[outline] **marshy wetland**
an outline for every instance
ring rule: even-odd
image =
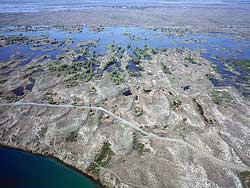
[[[0,141],[1,145],[20,149],[47,156],[53,156],[68,165],[99,180],[104,187],[177,187],[247,187],[249,183],[249,167],[250,79],[250,40],[240,35],[217,32],[196,32],[188,28],[178,27],[157,28],[149,27],[112,27],[75,25],[71,26],[57,25],[53,26],[27,26],[1,27],[0,32]]]
[[[59,74],[66,73],[72,76],[72,80],[79,78],[89,80],[94,76],[98,76],[105,72],[112,72],[111,77],[119,77],[119,71],[122,67],[121,63],[124,57],[129,59],[128,63],[125,68],[132,75],[139,75],[143,67],[139,62],[142,59],[150,58],[149,52],[155,54],[168,48],[177,48],[181,50],[199,51],[203,57],[211,62],[216,70],[220,73],[221,78],[210,78],[215,86],[234,86],[247,98],[250,94],[249,82],[250,70],[250,40],[241,39],[239,35],[218,33],[195,33],[187,29],[173,28],[159,29],[155,28],[121,27],[88,27],[84,26],[66,27],[62,26],[46,27],[24,27],[2,28],[0,36],[1,43],[0,52],[0,60],[2,67],[1,76],[2,74],[1,83],[3,83],[6,78],[12,71],[8,66],[14,63],[16,67],[27,65],[32,66],[32,62],[39,63],[48,62],[49,71],[55,72]],[[31,90],[34,83],[34,78],[30,77],[30,84],[25,86],[27,90]],[[110,55],[108,62],[103,63],[99,60],[106,54]],[[23,93],[24,88],[17,87],[14,91],[18,96]],[[74,74],[83,68],[86,74]],[[195,63],[190,57],[186,57],[186,61],[190,63]],[[119,83],[119,79],[115,82]]]

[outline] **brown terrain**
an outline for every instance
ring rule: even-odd
[[[2,71],[12,70],[5,83],[1,85],[2,97],[0,107],[1,111],[0,116],[0,145],[18,148],[44,155],[51,155],[76,168],[97,178],[107,187],[204,187],[248,187],[249,179],[247,174],[250,169],[249,151],[250,119],[250,103],[235,90],[231,88],[214,88],[208,78],[212,76],[218,76],[209,62],[201,58],[199,53],[194,53],[172,49],[152,55],[152,60],[142,60],[143,70],[140,77],[131,76],[124,68],[128,61],[126,53],[122,60],[123,67],[121,71],[124,81],[118,83],[111,79],[109,73],[105,73],[102,77],[94,78],[87,82],[80,81],[77,86],[65,86],[65,75],[57,75],[48,69],[51,60],[41,64],[34,62],[30,65],[16,68],[14,61],[1,67]],[[28,84],[30,76],[36,77],[36,82],[32,91],[25,91],[25,95],[20,98],[12,98],[11,92],[17,85],[24,86]],[[104,64],[109,58],[108,54],[100,61]],[[192,63],[184,59],[188,56],[192,57]],[[127,91],[131,93],[128,97],[122,93]]]
[[[20,13],[0,13],[0,20],[1,26],[11,25],[9,26],[18,25],[74,25],[78,24],[112,26],[130,26],[153,27],[159,27],[157,28],[178,26],[179,27],[186,27],[195,31],[204,31],[221,32],[238,33],[249,37],[250,31],[250,10],[249,5],[243,8],[235,7],[189,7],[191,6],[183,7],[179,7],[169,6],[171,7],[136,9],[128,9],[104,7],[75,11],[60,11],[42,12]]]
[[[92,58],[88,59],[88,66],[78,65],[73,65],[78,55],[76,51],[70,50],[55,61],[43,55],[38,59],[33,59],[31,63],[24,66],[18,66],[18,60],[12,60],[0,64],[0,145],[20,149],[34,153],[54,157],[86,174],[90,175],[101,181],[102,185],[111,188],[128,188],[132,187],[149,188],[250,188],[250,103],[249,98],[244,97],[235,89],[231,87],[214,87],[209,78],[221,78],[210,61],[203,59],[198,51],[171,49],[160,50],[156,52],[149,47],[143,52],[153,58],[141,59],[138,63],[140,74],[127,71],[127,65],[131,59],[125,50],[120,58],[116,56],[117,49],[111,48],[106,55],[98,57],[101,69],[105,70],[112,58],[121,62],[121,69],[116,69],[111,72],[104,71],[101,75],[93,73],[89,67],[92,63]],[[19,25],[44,26],[66,25],[131,26],[159,28],[172,27],[187,28],[195,32],[214,32],[237,33],[243,38],[250,38],[250,7],[201,7],[181,7],[167,6],[163,7],[135,9],[104,7],[91,8],[77,11],[62,11],[18,13],[0,13],[0,23],[2,27]],[[0,42],[0,47],[5,46],[8,41],[4,36]],[[78,47],[96,44],[86,41]],[[16,88],[22,91],[22,95],[15,95]],[[44,39],[38,42],[34,40],[38,44],[49,42]],[[19,42],[31,42],[24,37]],[[33,89],[27,89],[30,84],[34,84]],[[69,38],[66,43],[72,42]]]

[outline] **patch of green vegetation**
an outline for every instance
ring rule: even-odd
[[[152,53],[153,55],[158,54],[158,49],[154,48],[150,48],[148,49],[149,53]]]
[[[190,29],[184,28],[186,29],[176,28],[160,28],[160,31],[164,33],[168,36],[183,37],[188,33],[189,33],[193,32],[189,30]]]
[[[86,49],[81,50],[81,52],[80,52],[84,58],[89,52],[89,48],[84,48]]]
[[[135,108],[134,106],[134,112],[137,117],[138,117],[143,115],[143,109],[140,107],[136,106]]]
[[[7,80],[5,79],[0,79],[0,85],[4,84]]]
[[[55,61],[53,64],[49,64],[49,71],[54,72],[60,72],[71,73],[69,72],[73,71],[73,66],[72,68],[69,64],[65,64],[64,62],[64,64],[59,61]]]
[[[93,86],[91,87],[90,87],[89,91],[91,94],[95,94],[97,91],[97,89]]]
[[[89,71],[90,72],[83,71],[72,75],[64,80],[65,85],[66,84],[65,86],[69,88],[69,87],[73,87],[78,85],[80,80],[85,80],[83,81],[87,82],[92,79],[93,75],[93,73]]]
[[[66,83],[67,87],[72,87],[77,85],[78,81],[84,80],[83,81],[87,82],[92,79],[93,75],[93,70],[92,65],[94,62],[90,60],[86,63],[80,62],[74,62],[70,64],[62,63],[60,61],[54,62],[55,63],[49,65],[49,71],[57,73],[58,76],[62,75],[66,76],[70,76],[63,81]]]
[[[73,43],[73,39],[71,38],[69,38],[65,40],[65,44],[67,45],[71,45]]]
[[[99,41],[100,40],[95,40],[91,41],[81,41],[77,43],[77,46],[80,47],[88,47],[86,48],[92,47],[96,47],[98,45]]]
[[[77,140],[78,133],[75,131],[71,131],[73,132],[69,132],[71,133],[65,138],[66,142],[76,142]]]
[[[123,48],[121,48],[120,51],[123,55],[124,54],[126,50]]]
[[[79,85],[79,82],[75,80],[70,81],[66,80],[64,82],[66,88],[69,88],[74,87]]]
[[[250,60],[242,60],[244,61],[240,61],[239,60],[238,65],[241,67],[242,71],[246,71],[249,72],[250,70]]]
[[[103,31],[104,29],[104,27],[102,26],[92,26],[91,29],[92,31],[97,32],[98,32],[98,33]]]
[[[151,55],[149,53],[148,55],[145,49],[143,49],[135,48],[133,51],[133,52],[135,55],[137,59],[138,62],[139,60],[144,58],[145,59],[151,59]]]
[[[148,149],[145,149],[145,145],[139,141],[137,136],[135,135],[134,134],[133,141],[133,149],[137,151],[138,153],[142,155],[143,153],[148,151]]]
[[[74,80],[85,80],[87,83],[93,76],[93,72],[91,71],[83,71],[75,74],[71,77],[73,81]]]
[[[32,43],[32,39],[31,38],[27,36],[23,36],[22,34],[18,35],[4,36],[2,36],[0,38],[0,40],[4,40],[5,41],[5,45],[17,45],[24,44],[28,44]]]
[[[117,59],[114,57],[111,58],[111,59],[106,62],[103,66],[103,70],[106,70],[108,67],[113,65],[117,63]]]
[[[109,143],[104,143],[102,147],[101,152],[96,159],[95,162],[91,163],[86,170],[91,173],[95,175],[99,175],[101,169],[100,166],[102,167],[106,167],[109,163],[111,160],[112,156],[114,153],[111,148],[111,144]]]
[[[53,97],[52,96],[48,96],[47,99],[48,103],[51,104],[56,104],[56,102],[55,102]]]
[[[197,62],[190,56],[188,56],[183,59],[186,61],[187,61],[192,64],[197,64]]]
[[[221,105],[223,101],[228,102],[232,101],[233,99],[231,95],[227,92],[225,91],[213,90],[210,92],[210,96],[213,102],[218,105]]]
[[[161,67],[162,71],[166,74],[172,74],[170,70],[165,64],[161,63]]]
[[[211,64],[213,69],[216,73],[217,73],[221,72],[219,71],[219,67],[217,65],[213,64]]]
[[[137,46],[134,50],[133,48],[133,52],[136,57],[134,59],[135,62],[139,62],[141,59],[145,59],[148,60],[152,59],[152,55],[156,54],[158,53],[158,49],[149,47],[150,46],[145,45],[145,47],[141,49],[137,48]]]
[[[12,95],[9,95],[5,96],[0,96],[4,99],[7,100],[8,103],[16,102],[20,99],[18,98],[20,97]]]
[[[231,67],[236,68],[238,68],[242,71],[246,72],[250,72],[250,59],[237,60],[233,60],[231,59],[226,61],[228,62],[226,63],[229,63]]]
[[[111,44],[107,46],[107,49],[112,52],[115,52],[115,44]]]
[[[125,32],[127,33],[123,33],[124,36],[131,40],[143,40],[143,39],[139,37],[134,35],[135,34],[129,33]]]
[[[179,96],[176,96],[174,100],[173,100],[171,104],[171,108],[177,111],[180,107],[182,103],[182,102]]]
[[[171,83],[172,82],[176,82],[178,78],[176,76],[172,75],[170,78]]]
[[[109,63],[113,64],[112,63],[112,62],[115,63],[119,62],[123,57],[124,54],[126,50],[124,50],[126,49],[122,47],[114,44],[110,44],[112,45],[108,45],[107,47],[109,51],[110,52],[112,53],[112,57]]]
[[[244,75],[240,78],[245,81],[246,81],[250,80],[250,75]]]
[[[117,85],[122,84],[120,83],[124,82],[124,77],[121,72],[117,69],[114,69],[110,74],[111,81]]]
[[[138,71],[132,70],[128,70],[129,76],[133,77],[137,77],[141,76],[140,72]]]
[[[240,172],[239,176],[243,186],[243,188],[249,188],[250,186],[250,171],[242,171],[244,172]]]

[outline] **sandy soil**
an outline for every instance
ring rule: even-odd
[[[1,26],[12,25],[55,25],[59,24],[68,25],[82,24],[93,25],[116,26],[136,26],[159,27],[167,27],[176,26],[187,27],[197,31],[218,31],[238,33],[249,36],[250,34],[250,8],[232,8],[226,7],[216,8],[212,7],[208,8],[196,7],[167,7],[163,8],[148,8],[140,10],[136,9],[105,8],[95,8],[79,11],[38,12],[34,13],[0,13],[0,20]]]

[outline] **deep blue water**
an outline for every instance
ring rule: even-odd
[[[223,60],[230,59],[250,59],[250,40],[238,40],[236,36],[232,34],[214,33],[198,33],[200,34],[187,33],[183,36],[170,36],[160,30],[149,29],[137,27],[107,27],[101,32],[92,31],[90,27],[83,27],[82,32],[74,33],[59,30],[59,29],[42,30],[25,32],[0,32],[0,35],[8,36],[9,35],[18,35],[40,37],[43,35],[48,35],[49,39],[59,41],[59,42],[69,38],[73,38],[73,43],[70,45],[64,45],[57,47],[49,45],[43,45],[42,48],[47,50],[32,50],[30,45],[17,45],[0,47],[0,62],[4,62],[13,59],[17,59],[21,60],[19,66],[29,64],[33,58],[37,58],[42,55],[46,55],[52,59],[56,59],[57,55],[63,53],[67,47],[68,48],[78,49],[77,44],[80,41],[90,41],[94,40],[99,41],[96,47],[89,48],[97,53],[95,54],[105,54],[107,50],[107,46],[111,44],[115,44],[124,48],[128,45],[130,45],[131,49],[126,49],[129,54],[133,55],[132,49],[136,48],[142,48],[146,45],[159,49],[168,48],[186,48],[190,50],[202,50],[203,57],[215,64],[222,76],[224,82],[212,82],[216,85],[231,85],[239,89],[241,86],[242,76],[245,76],[244,82],[248,81],[246,76],[250,76],[250,72],[243,72],[237,69],[237,74],[228,71]],[[134,64],[129,64],[129,68],[133,69],[137,69]],[[243,91],[245,95],[250,96],[250,91]],[[249,87],[244,87],[243,90],[244,90]],[[129,36],[123,34],[129,34]]]
[[[0,187],[3,188],[96,188],[98,187],[96,183],[84,176],[68,167],[67,167],[56,161],[49,158],[35,155],[14,149],[0,147]]]

